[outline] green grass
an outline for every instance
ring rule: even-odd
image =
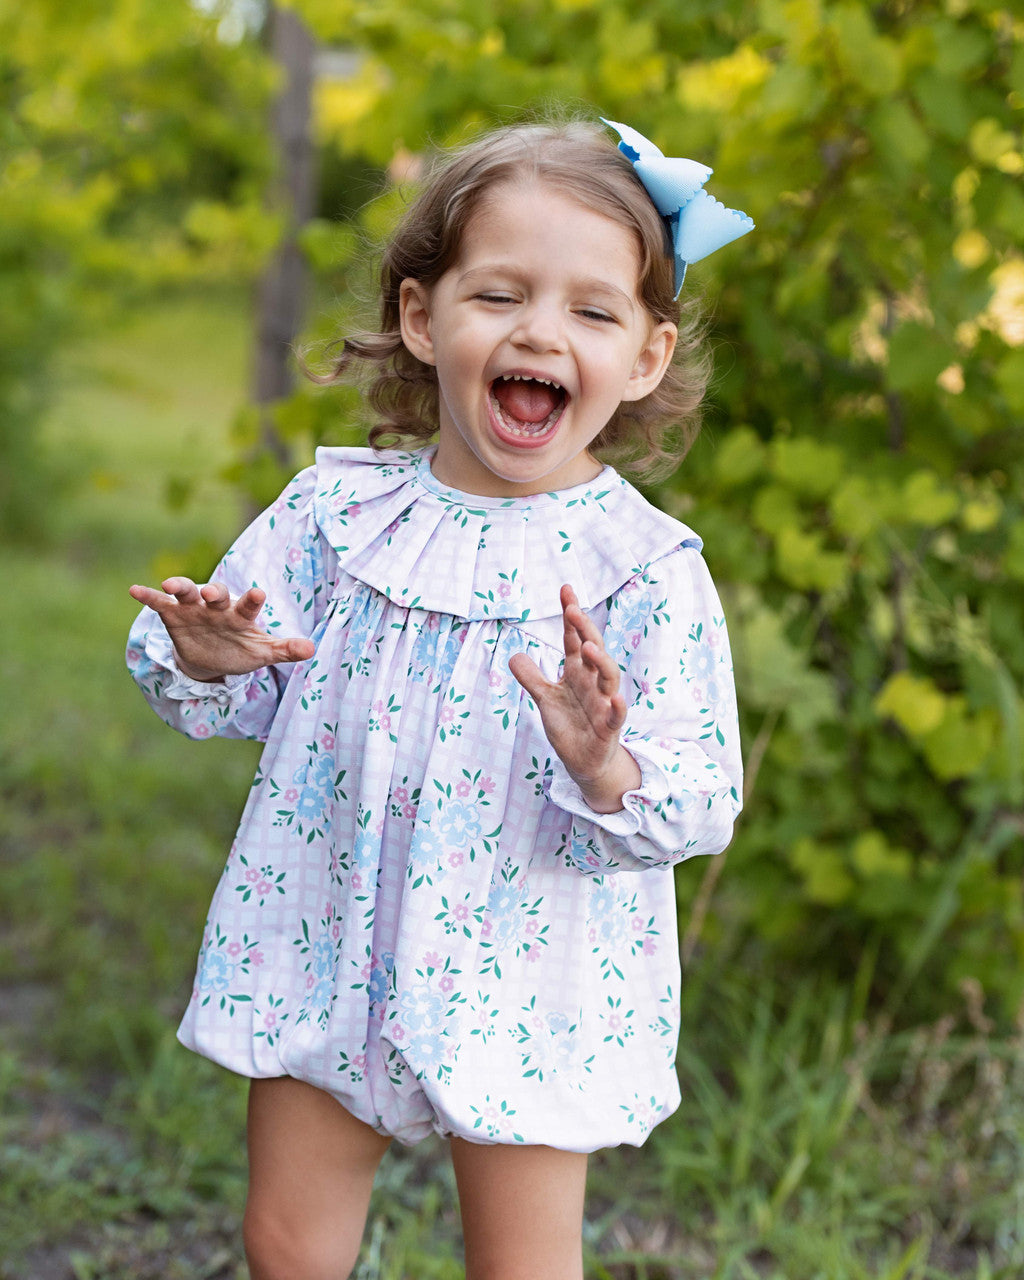
[[[77,481],[65,494],[39,495],[52,506],[45,546],[5,548],[6,622],[0,686],[5,715],[0,771],[0,1006],[6,1031],[0,1049],[0,1276],[7,1280],[245,1279],[237,1237],[244,1193],[244,1083],[176,1046],[172,1029],[188,995],[203,916],[253,772],[254,745],[217,741],[191,744],[160,725],[126,677],[121,653],[134,606],[126,587],[188,561],[201,573],[244,518],[215,471],[229,455],[229,423],[245,392],[247,339],[244,299],[216,296],[170,301],[74,353],[45,439],[56,466]],[[871,961],[850,991],[774,973],[746,955],[705,955],[686,977],[680,1066],[684,1103],[642,1151],[614,1151],[593,1160],[586,1237],[589,1280],[1009,1280],[1024,1273],[1024,1039],[994,1032],[975,988],[938,1024],[892,1033],[865,1004]],[[455,1190],[440,1141],[388,1155],[373,1200],[358,1280],[444,1280],[461,1276]],[[178,509],[166,504],[168,474],[192,500]]]

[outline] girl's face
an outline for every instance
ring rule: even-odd
[[[513,497],[571,487],[595,478],[601,467],[587,450],[622,401],[641,399],[659,384],[671,357],[678,331],[670,322],[654,324],[638,297],[639,251],[630,230],[539,182],[498,186],[489,193],[468,223],[456,262],[431,289],[406,279],[401,286],[402,335],[406,346],[418,359],[437,367],[440,432],[432,469],[440,483],[474,494]]]

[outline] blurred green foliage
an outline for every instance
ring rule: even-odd
[[[716,166],[715,195],[755,217],[757,232],[690,273],[710,300],[719,362],[703,442],[656,498],[699,529],[726,600],[735,646],[748,761],[748,806],[709,917],[702,915],[718,866],[701,893],[692,875],[680,878],[692,945],[739,930],[778,957],[851,971],[866,943],[879,949],[877,984],[893,1008],[910,994],[917,1013],[930,1011],[966,975],[980,979],[1012,1013],[1024,992],[1024,756],[1021,739],[1024,611],[1024,154],[1024,21],[1008,6],[957,1],[790,0],[683,4],[654,0],[638,12],[618,0],[476,1],[295,0],[322,39],[352,45],[363,55],[353,76],[321,84],[317,124],[325,144],[401,173],[409,157],[546,102],[579,106],[637,126],[669,154],[689,154]],[[397,196],[383,199],[385,226]],[[380,207],[363,224],[377,231]]]
[[[43,526],[38,499],[41,459],[34,435],[61,371],[61,354],[70,338],[114,318],[158,287],[249,275],[279,233],[278,223],[261,203],[270,168],[263,109],[274,80],[265,58],[253,42],[220,39],[216,6],[204,15],[183,0],[113,0],[109,3],[0,0],[0,530],[9,537],[39,535]]]
[[[852,974],[863,951],[877,952],[876,996],[929,1016],[963,977],[978,978],[1011,1015],[1024,993],[1024,754],[1022,746],[1024,583],[1024,23],[1012,7],[969,0],[780,0],[646,3],[640,13],[620,0],[294,0],[321,40],[355,53],[347,73],[321,76],[314,119],[327,177],[387,186],[373,205],[346,200],[347,221],[317,220],[302,239],[325,296],[367,293],[364,243],[385,231],[401,202],[400,182],[419,154],[551,102],[631,122],[670,154],[688,154],[715,165],[715,196],[752,214],[757,232],[692,270],[687,283],[707,294],[718,361],[703,440],[655,499],[699,529],[725,598],[736,656],[748,765],[748,804],[723,877],[679,881],[689,948],[744,938],[758,955]],[[189,274],[250,272],[280,225],[259,201],[269,165],[261,117],[272,78],[255,40],[223,37],[232,5],[136,2],[19,8],[0,0],[0,131],[0,414],[8,425],[0,458],[29,461],[29,431],[57,334],[98,305]],[[300,456],[315,442],[355,440],[362,412],[353,391],[298,396],[277,408],[278,429]],[[252,461],[253,421],[240,417],[234,481],[263,501],[282,479],[270,459]],[[316,337],[348,324],[353,309],[345,301],[311,323]]]
[[[257,744],[214,739],[198,745],[160,726],[125,674],[120,652],[135,605],[124,589],[136,576],[182,565],[181,551],[201,536],[210,540],[191,572],[204,574],[241,519],[238,498],[215,474],[230,453],[228,423],[245,384],[247,317],[243,293],[200,289],[138,312],[74,349],[73,385],[63,388],[40,433],[49,452],[74,457],[84,480],[51,510],[48,546],[4,547],[8,602],[0,691],[5,716],[0,748],[0,1143],[0,1278],[30,1280],[61,1273],[96,1280],[243,1280],[239,1224],[245,1192],[245,1081],[178,1047],[172,1030],[192,990],[192,963],[210,894],[251,781]],[[988,1016],[980,984],[967,983],[934,1023],[896,1031],[869,1001],[874,958],[868,948],[853,982],[746,962],[741,949],[720,944],[689,965],[682,988],[681,1107],[644,1148],[600,1153],[591,1163],[585,1235],[587,1280],[805,1280],[1016,1280],[1024,1268],[1024,1042]],[[390,1151],[377,1180],[357,1280],[461,1277],[457,1193],[443,1143]],[[169,468],[191,499],[182,509],[160,500]]]

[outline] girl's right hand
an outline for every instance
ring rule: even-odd
[[[200,587],[186,577],[171,577],[162,582],[162,591],[139,585],[130,587],[130,593],[136,601],[153,609],[161,618],[172,640],[179,669],[189,678],[206,682],[217,682],[229,674],[246,674],[269,665],[301,661],[314,655],[315,646],[311,640],[299,637],[277,638],[256,626],[255,621],[265,601],[265,592],[255,586],[233,601],[224,584],[214,582]]]

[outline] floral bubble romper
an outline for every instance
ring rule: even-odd
[[[609,467],[582,487],[517,499],[485,498],[444,488],[431,474],[431,454],[327,448],[237,540],[214,575],[236,595],[256,584],[268,593],[260,623],[272,632],[313,638],[315,657],[209,685],[189,680],[176,667],[168,635],[156,613],[143,609],[131,633],[127,661],[157,714],[190,737],[254,737],[267,744],[205,928],[192,998],[178,1034],[184,1044],[247,1077],[299,1077],[334,1095],[356,1118],[409,1144],[433,1131],[485,1143],[538,1143],[581,1152],[643,1139],[680,1101],[674,1068],[680,978],[672,865],[726,847],[740,806],[741,768],[731,663],[722,610],[693,532],[652,506]],[[570,582],[620,667],[629,713],[621,740],[640,765],[643,780],[616,814],[592,813],[548,743],[536,707],[508,670],[510,655],[525,651],[554,680],[563,656],[559,587]]]

